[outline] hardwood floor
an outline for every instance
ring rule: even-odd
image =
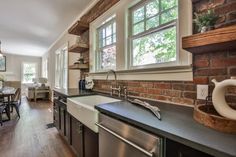
[[[26,98],[22,98],[22,103],[20,107],[20,111],[21,117],[19,121],[15,114],[12,118],[13,120],[4,123],[2,127],[0,125],[0,156],[3,157],[75,157],[71,151],[61,138],[55,127],[53,128],[47,129],[45,124],[52,123],[53,119],[52,112],[52,103],[40,102],[40,101],[36,103],[32,102],[28,102]]]

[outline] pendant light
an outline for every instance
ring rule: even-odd
[[[0,42],[0,57],[3,57],[3,52],[1,50],[1,40]]]

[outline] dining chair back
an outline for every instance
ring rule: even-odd
[[[21,103],[21,89],[19,88],[17,88],[14,96],[13,96],[11,104],[12,108],[14,107],[16,111],[19,118],[20,118],[19,107]]]

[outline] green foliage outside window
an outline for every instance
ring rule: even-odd
[[[168,62],[176,60],[176,38],[177,34],[176,27],[176,21],[175,21],[178,17],[178,11],[177,0],[153,0],[152,2],[146,3],[140,7],[136,8],[137,9],[132,10],[132,66],[136,66]],[[168,27],[163,27],[169,24],[173,24]]]

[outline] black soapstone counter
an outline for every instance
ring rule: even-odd
[[[214,130],[204,126],[196,122],[193,118],[193,108],[189,107],[179,106],[171,104],[159,103],[155,103],[161,110],[162,121],[158,120],[151,112],[139,106],[130,103],[126,101],[120,101],[122,102],[117,102],[99,105],[95,107],[100,112],[107,115],[123,121],[139,128],[146,131],[157,135],[162,136],[198,150],[207,153],[216,157],[236,157],[236,135],[228,134],[220,132]]]

